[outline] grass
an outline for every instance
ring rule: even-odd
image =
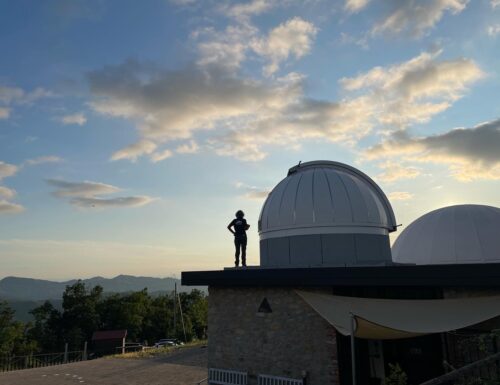
[[[203,346],[207,344],[207,340],[199,340],[191,342],[178,346],[173,346],[157,348],[152,347],[143,351],[124,353],[126,354],[117,354],[106,357],[110,358],[135,359],[152,358],[160,356],[169,354],[175,351],[181,350],[186,348],[199,347]]]

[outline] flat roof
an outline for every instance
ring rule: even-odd
[[[457,287],[500,287],[500,263],[492,263],[488,264],[416,265],[372,266],[289,268],[262,268],[258,267],[242,268],[208,271],[196,271],[182,272],[181,279],[183,286],[229,286],[238,287],[251,286],[276,287],[337,286],[341,287],[370,286],[417,286],[440,287],[450,286]]]

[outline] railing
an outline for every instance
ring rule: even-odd
[[[22,356],[6,356],[0,357],[0,372],[12,371],[17,370],[35,368],[57,365],[85,360],[85,351],[70,351],[72,352],[67,352],[47,354],[38,354]]]
[[[238,371],[211,368],[209,369],[208,384],[211,385],[247,385],[247,373]]]
[[[282,377],[267,375],[259,375],[258,378],[258,385],[303,385],[303,380],[300,380]]]

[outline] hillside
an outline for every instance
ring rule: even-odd
[[[0,299],[11,301],[37,301],[51,299],[61,299],[66,286],[74,284],[77,280],[71,280],[63,282],[17,277],[5,277],[0,282]],[[170,278],[164,278],[142,277],[124,275],[120,275],[113,278],[95,277],[81,280],[89,287],[93,287],[99,285],[103,287],[105,293],[118,293],[134,291],[138,291],[147,288],[150,293],[159,292],[171,292],[174,288],[174,284],[177,283],[179,291],[190,291],[194,288],[180,286],[180,279]]]

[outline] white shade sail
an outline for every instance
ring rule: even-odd
[[[342,334],[351,335],[351,314],[355,317],[356,323],[354,335],[359,338],[372,339],[389,339],[406,338],[420,335],[450,331],[459,329],[485,321],[500,315],[500,296],[426,300],[402,300],[352,297],[338,296],[305,291],[296,291],[311,307]]]

